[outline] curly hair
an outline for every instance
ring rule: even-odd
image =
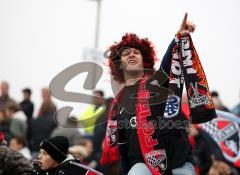
[[[111,74],[113,77],[113,79],[121,83],[125,82],[123,71],[120,67],[121,63],[121,58],[120,56],[123,49],[129,47],[137,49],[141,52],[143,59],[144,73],[153,73],[154,71],[153,67],[156,60],[157,60],[156,55],[153,44],[146,38],[144,38],[140,39],[136,34],[131,33],[127,33],[121,38],[123,39],[119,42],[114,44],[110,47],[110,53],[108,59]]]

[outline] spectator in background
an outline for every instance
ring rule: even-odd
[[[20,153],[7,147],[6,145],[6,141],[4,141],[4,138],[3,133],[0,132],[0,172],[1,175],[31,175],[31,173],[32,169],[29,161]]]
[[[106,109],[105,101],[104,96],[104,92],[100,90],[95,90],[93,93],[95,97],[94,100],[96,105],[89,105],[85,111],[79,118],[79,119],[84,126],[86,136],[88,137],[86,138],[92,139],[93,133],[94,135],[94,130],[96,122],[97,119],[103,114]],[[95,98],[97,97],[102,97],[100,98]]]
[[[1,84],[1,89],[0,104],[0,109],[5,109],[9,104],[16,103],[15,100],[12,99],[9,95],[9,84],[5,81],[4,80]]]
[[[22,111],[24,112],[28,119],[32,119],[34,109],[34,105],[31,101],[31,95],[32,93],[30,89],[28,88],[26,88],[22,90],[23,94],[23,101],[19,104]]]
[[[15,136],[10,140],[9,147],[12,149],[19,152],[24,155],[24,156],[30,160],[32,158],[31,155],[29,148],[27,146],[25,138],[22,138],[20,137]]]
[[[82,144],[84,139],[80,133],[78,127],[78,121],[75,119],[74,121],[74,117],[70,117],[72,118],[68,118],[66,122],[63,126],[58,125],[52,132],[50,137],[60,136],[64,136],[68,138],[69,142],[69,145],[72,146]]]
[[[212,164],[208,173],[208,175],[239,175],[239,172],[234,168],[230,166],[225,162],[220,160],[216,160],[214,156],[211,156],[212,162]]]
[[[91,141],[87,139],[85,139],[82,143],[81,145],[85,147],[88,154],[89,155],[91,155],[93,151],[93,145]]]
[[[192,149],[193,158],[199,171],[199,174],[202,175],[206,175],[209,170],[210,167],[212,162],[211,161],[211,153],[210,146],[206,140],[206,137],[203,136],[207,134],[201,131],[201,130],[197,128],[197,125],[191,125],[189,128],[189,135],[188,135],[190,143],[191,143]]]
[[[57,109],[55,104],[54,104],[50,95],[49,90],[48,88],[43,88],[42,91],[42,97],[43,101],[38,114],[38,117],[43,115],[43,113],[42,115],[43,111],[42,107],[43,109],[43,105],[46,101],[50,107],[51,105],[52,110],[53,108],[55,113],[56,112],[56,108]]]
[[[95,162],[92,162],[92,160],[90,156],[91,156],[93,149],[92,142],[88,139],[83,139],[81,144],[72,146],[73,147],[69,147],[69,152],[75,157],[79,158],[84,164],[89,165],[89,163],[94,166],[89,166],[93,168],[94,168]]]
[[[80,160],[81,162],[85,162],[83,161],[89,156],[87,151],[85,147],[81,145],[75,145],[71,147],[69,147],[69,153]]]
[[[85,156],[83,160],[82,161],[82,162],[90,167],[95,169],[97,164],[96,163],[95,159],[94,161],[92,156],[93,150],[93,146],[92,141],[88,139],[84,139],[81,144],[78,145],[81,146],[84,148],[85,152]]]
[[[0,109],[0,132],[3,132],[5,136],[5,139],[8,141],[11,139],[12,135],[10,131],[10,120],[7,119],[6,113],[4,109]]]
[[[33,158],[39,150],[39,146],[42,140],[43,140],[49,137],[51,133],[56,127],[57,126],[55,121],[54,116],[56,109],[52,104],[50,101],[44,101],[41,108],[41,116],[38,117],[30,122],[29,129],[29,134],[30,132],[29,138],[30,142],[29,144],[32,154]]]
[[[9,105],[6,110],[7,117],[9,118],[10,122],[10,131],[14,136],[18,136],[21,137],[26,138],[27,126],[27,118],[23,111],[20,110],[19,106],[15,103]]]
[[[23,109],[23,111],[27,117],[27,135],[26,133],[27,142],[31,141],[30,140],[30,133],[29,126],[31,121],[33,117],[34,108],[34,104],[31,101],[31,94],[32,94],[31,90],[32,89],[26,88],[22,90],[23,96],[23,101],[19,104],[21,109],[22,111]]]
[[[39,161],[39,167],[35,167],[33,172],[37,175],[58,175],[63,174],[70,175],[74,175],[79,174],[77,175],[93,174],[89,168],[85,167],[85,168],[74,165],[77,163],[79,164],[79,160],[75,159],[74,158],[74,157],[68,154],[69,145],[68,140],[66,137],[61,136],[57,136],[49,139],[47,139],[41,142],[40,147],[40,153],[38,157]]]
[[[212,91],[211,94],[212,99],[216,109],[224,111],[229,112],[229,109],[225,106],[223,104],[221,100],[217,91]]]
[[[197,127],[197,125],[192,125],[189,129],[189,136],[190,142],[193,148],[192,151],[194,161],[197,165],[198,166],[200,175],[215,175],[214,173],[218,173],[217,175],[225,175],[226,171],[222,169],[224,168],[222,167],[227,167],[231,170],[226,172],[231,172],[231,175],[238,175],[239,173],[239,168],[235,165],[234,164],[229,162],[225,159],[222,151],[218,144],[211,138],[212,137],[200,128]]]

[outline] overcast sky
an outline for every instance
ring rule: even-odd
[[[231,108],[240,101],[239,93],[240,83],[239,73],[240,59],[239,45],[240,37],[240,22],[239,18],[240,14],[240,0],[199,0],[199,1],[187,0],[103,0],[102,4],[101,17],[99,47],[100,51],[104,51],[115,41],[120,40],[122,35],[127,32],[132,32],[136,33],[141,37],[147,37],[155,44],[159,58],[161,59],[174,35],[177,31],[181,22],[185,12],[189,12],[189,20],[195,23],[197,27],[195,32],[192,37],[199,55],[206,74],[210,89],[219,91],[221,99],[227,106]],[[82,56],[85,48],[93,48],[94,44],[96,15],[96,1],[90,0],[0,0],[0,81],[7,80],[10,84],[11,88],[10,93],[19,102],[22,98],[21,89],[27,87],[31,87],[33,91],[33,100],[38,108],[40,101],[40,89],[45,86],[48,86],[53,77],[66,68],[72,65],[84,61],[88,60]],[[106,70],[97,87],[104,90],[108,97],[112,95],[109,80],[109,74],[104,63],[105,59],[97,61]],[[71,91],[91,93],[81,87],[86,75],[80,75],[75,78],[67,85],[66,89]],[[68,105],[71,103],[55,100],[58,106]],[[80,110],[83,104],[74,104]],[[74,113],[78,113],[76,108]]]

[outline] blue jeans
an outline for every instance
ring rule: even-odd
[[[138,163],[134,164],[128,173],[128,175],[152,175],[152,174],[148,168],[145,163]],[[183,166],[172,170],[173,175],[196,175],[195,172],[193,165],[190,162],[186,162]]]

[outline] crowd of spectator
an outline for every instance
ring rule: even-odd
[[[65,121],[64,126],[58,124],[56,120],[56,114],[57,108],[51,97],[48,88],[42,88],[42,101],[40,109],[36,116],[33,115],[35,109],[34,102],[32,102],[31,97],[32,92],[30,88],[26,88],[22,90],[23,95],[23,99],[20,103],[13,99],[9,93],[9,83],[5,81],[1,83],[0,92],[1,92],[0,101],[0,133],[1,139],[0,160],[3,161],[4,154],[14,154],[15,159],[11,164],[15,164],[19,163],[19,167],[14,170],[17,174],[25,174],[21,172],[32,172],[34,160],[38,159],[40,148],[42,141],[60,136],[68,138],[69,147],[68,152],[72,155],[78,158],[81,163],[97,170],[105,174],[120,174],[120,166],[118,161],[115,165],[101,166],[99,163],[101,156],[103,140],[106,132],[108,112],[113,98],[105,99],[104,96],[104,92],[100,90],[96,90],[93,94],[95,97],[95,105],[89,105],[81,116],[71,116]],[[239,174],[239,167],[233,165],[223,159],[221,159],[213,145],[206,133],[194,125],[190,125],[188,129],[189,136],[189,140],[192,146],[192,153],[196,163],[196,171],[198,175],[233,174]],[[236,105],[232,110],[228,109],[223,103],[219,96],[218,92],[214,91],[211,93],[216,109],[234,113],[240,117],[240,104]],[[0,163],[0,174],[5,170],[1,162]],[[80,132],[79,126],[85,128],[85,132]],[[209,148],[213,146],[213,150]],[[2,135],[4,135],[4,140]]]

